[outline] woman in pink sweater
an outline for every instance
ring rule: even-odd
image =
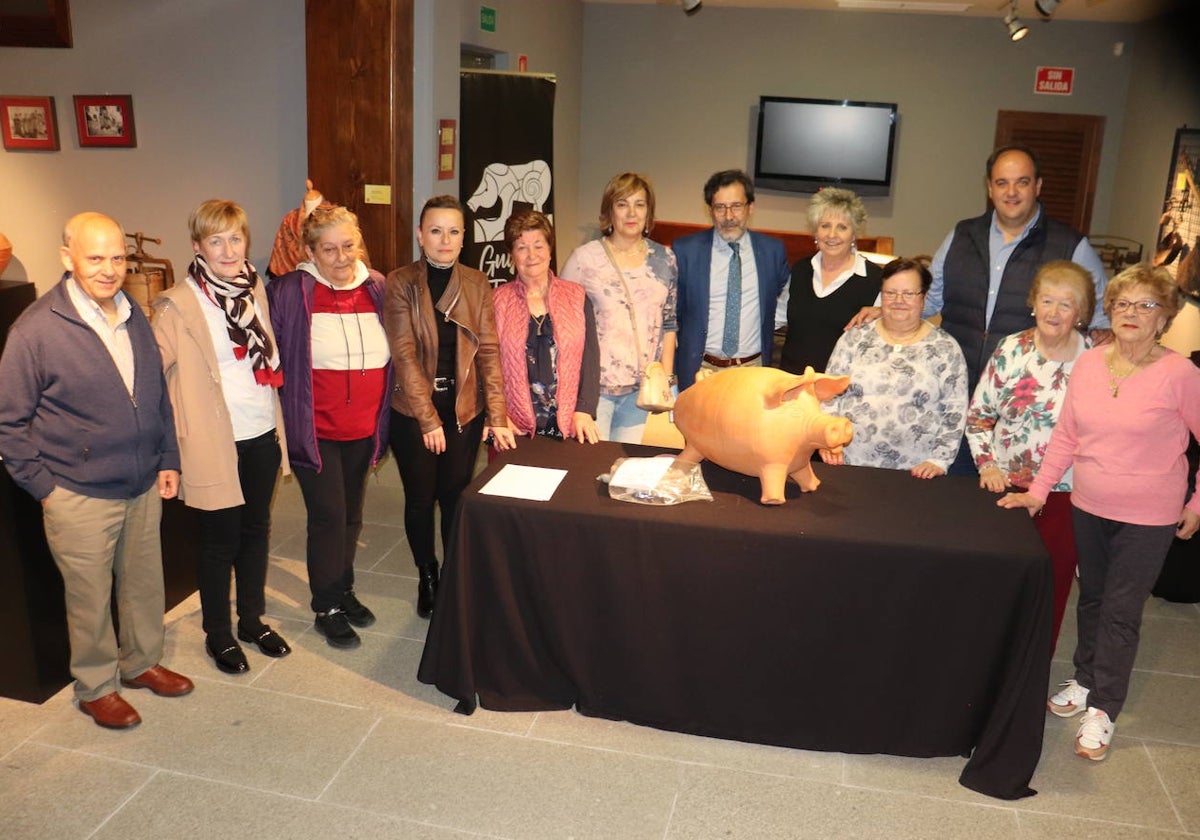
[[[997,504],[1005,508],[1022,507],[1037,515],[1056,482],[1070,466],[1075,470],[1071,497],[1080,575],[1074,677],[1048,700],[1048,710],[1062,718],[1085,712],[1075,740],[1076,754],[1097,761],[1104,758],[1125,699],[1137,649],[1142,612],[1173,538],[1190,539],[1200,526],[1200,493],[1194,493],[1186,506],[1188,433],[1200,436],[1200,372],[1189,360],[1157,343],[1181,307],[1181,296],[1167,270],[1140,263],[1115,276],[1105,291],[1104,310],[1111,320],[1115,341],[1084,353],[1075,364],[1063,410],[1042,463],[1028,492],[1005,495]]]

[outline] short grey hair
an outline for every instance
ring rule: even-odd
[[[826,217],[831,215],[842,216],[849,220],[856,239],[864,228],[867,218],[867,211],[860,198],[851,190],[828,187],[820,190],[811,201],[808,210],[808,217],[810,229],[814,234],[821,221]]]

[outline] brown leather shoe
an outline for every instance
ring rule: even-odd
[[[155,665],[133,679],[122,678],[120,683],[131,688],[147,688],[158,695],[166,697],[176,697],[186,695],[194,689],[193,681],[184,676],[169,670],[159,665]]]
[[[81,711],[91,716],[97,724],[103,727],[114,729],[122,729],[131,727],[140,723],[141,719],[137,711],[116,692],[112,692],[93,701],[86,701],[80,700],[78,704]]]

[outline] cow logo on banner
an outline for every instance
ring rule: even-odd
[[[511,259],[504,245],[504,226],[513,212],[530,208],[553,217],[552,172],[554,80],[550,78],[520,74],[465,72],[461,73],[461,198],[466,209],[468,235],[460,261],[485,273],[495,286],[513,277]]]

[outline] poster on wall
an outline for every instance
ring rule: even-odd
[[[1177,130],[1163,211],[1160,221],[1158,240],[1153,261],[1154,265],[1166,267],[1184,293],[1194,302],[1200,303],[1200,191],[1197,187],[1197,167],[1200,162],[1200,130],[1182,128]]]
[[[553,119],[555,80],[553,76],[485,71],[463,71],[460,75],[460,197],[466,210],[466,238],[460,262],[484,272],[495,286],[513,277],[511,261],[503,242],[504,223],[516,209],[534,209],[553,217],[552,173],[553,169]]]

